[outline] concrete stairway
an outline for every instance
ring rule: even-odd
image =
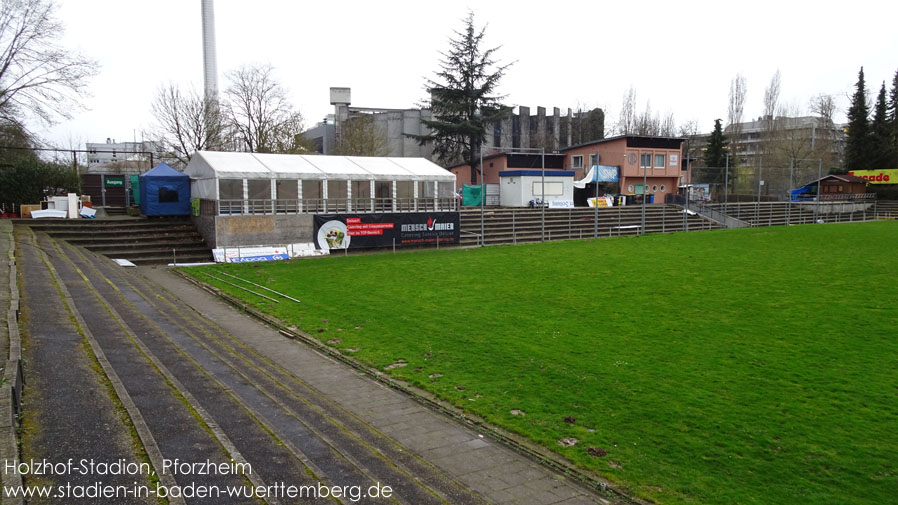
[[[898,201],[886,200],[877,201],[876,208],[876,215],[882,218],[893,219],[898,219]]]
[[[489,245],[509,243],[542,241],[542,229],[542,209],[528,209],[486,208],[484,214],[485,244]],[[545,240],[557,240],[591,238],[596,235],[595,209],[587,208],[568,209],[545,209]],[[696,215],[690,215],[687,220],[679,207],[659,204],[646,206],[646,233],[665,233],[688,230],[692,231],[724,228],[717,223],[706,220]],[[642,206],[635,205],[622,207],[602,208],[598,210],[598,236],[603,237],[639,234],[642,221]],[[481,224],[480,208],[466,208],[461,211],[460,245],[471,246],[480,244]]]
[[[126,259],[136,264],[163,264],[172,263],[175,259],[179,263],[212,261],[211,250],[188,218],[156,218],[148,219],[140,218],[103,220],[29,219],[16,220],[16,224],[30,226],[35,232],[42,231],[56,238],[109,257]]]

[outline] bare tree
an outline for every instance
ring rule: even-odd
[[[770,83],[765,89],[763,107],[763,116],[761,119],[761,125],[760,140],[758,144],[759,153],[761,156],[772,154],[772,143],[776,134],[775,129],[777,125],[775,123],[776,115],[779,111],[779,98],[781,83],[781,74],[778,69],[772,77]]]
[[[87,80],[96,73],[96,62],[60,47],[58,41],[64,30],[63,25],[54,17],[55,7],[53,0],[3,0],[0,6],[0,119],[9,122],[23,123],[24,115],[30,113],[50,125],[55,116],[69,117],[79,98],[84,95]]]
[[[676,124],[674,116],[672,112],[668,112],[666,116],[660,121],[659,135],[668,137],[672,137],[676,136],[677,131]]]
[[[742,124],[745,99],[747,90],[745,77],[739,72],[731,82],[729,94],[728,113],[728,135],[733,142],[733,148],[738,146],[742,131]],[[736,155],[734,161],[738,159]]]
[[[167,162],[179,168],[186,166],[195,151],[206,150],[221,150],[224,136],[224,126],[218,103],[203,96],[194,89],[181,90],[174,83],[159,87],[151,105],[151,109],[156,123],[147,133],[149,138],[165,150]]]
[[[636,116],[635,129],[632,133],[643,136],[652,136],[657,135],[660,129],[660,121],[657,115],[652,114],[650,102],[647,101],[645,110]]]
[[[293,109],[287,98],[287,90],[273,77],[273,67],[267,64],[259,66],[244,66],[227,74],[230,84],[225,91],[227,116],[227,123],[234,130],[237,140],[244,144],[245,149],[251,152],[307,152],[301,136],[303,119],[300,113]]]
[[[832,95],[824,94],[819,94],[811,98],[810,103],[810,112],[819,118],[828,126],[833,126],[833,117],[836,111],[836,105],[834,97]]]
[[[637,118],[635,89],[631,86],[628,91],[624,96],[618,122],[616,126],[617,133],[621,135],[626,135],[634,133],[636,129]]]
[[[702,160],[701,149],[705,144],[697,139],[700,132],[697,120],[690,120],[678,127],[677,134],[679,137],[684,139],[682,150],[684,158],[689,158],[697,160]]]
[[[763,107],[765,120],[772,121],[778,109],[779,97],[781,85],[781,74],[778,69],[773,76],[768,86],[765,90]]]
[[[384,132],[378,127],[371,115],[365,114],[349,118],[343,123],[341,135],[333,154],[351,156],[386,156],[389,151],[388,139]]]

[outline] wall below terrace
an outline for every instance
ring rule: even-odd
[[[296,243],[314,242],[313,232],[314,228],[313,215],[308,214],[300,215],[277,215],[201,216],[192,218],[199,232],[203,236],[210,247],[215,248],[238,246],[263,245],[278,245]]]

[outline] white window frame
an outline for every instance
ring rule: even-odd
[[[574,169],[582,169],[585,167],[583,166],[584,156],[582,155],[572,155],[571,158],[571,168]]]
[[[667,156],[663,153],[655,153],[654,156],[654,169],[665,169],[666,167]],[[661,161],[660,166],[658,162],[659,158]]]
[[[647,169],[652,168],[652,162],[653,160],[652,153],[648,152],[641,152],[640,157],[639,168],[645,168]],[[646,159],[648,161],[646,164]]]
[[[557,181],[545,181],[545,196],[564,196],[564,183]],[[536,197],[542,197],[542,181],[532,181],[532,194]]]

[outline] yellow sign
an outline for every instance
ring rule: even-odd
[[[872,184],[898,184],[898,169],[889,169],[885,170],[859,170],[848,172],[848,174],[863,178]]]

